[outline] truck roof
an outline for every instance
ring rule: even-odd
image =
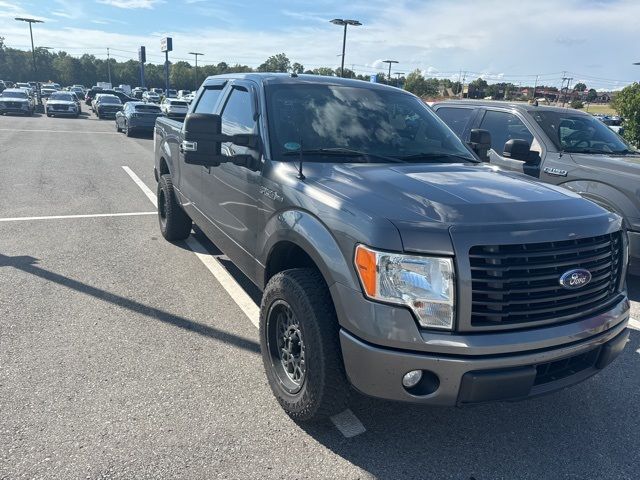
[[[205,86],[216,80],[225,79],[244,79],[253,81],[260,84],[289,84],[312,83],[321,84],[340,85],[381,89],[386,89],[393,88],[401,92],[407,93],[409,92],[385,85],[361,80],[337,77],[308,74],[270,73],[253,73],[236,73],[210,76],[206,78],[203,84]]]
[[[545,111],[568,112],[588,115],[588,113],[568,107],[563,107],[543,105],[534,105],[524,102],[495,101],[493,100],[465,100],[447,100],[433,103],[433,106],[440,105],[455,105],[462,106],[467,105],[491,107],[495,107],[508,108],[525,112],[538,111]]]

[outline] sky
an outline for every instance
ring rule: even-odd
[[[160,39],[165,36],[173,37],[174,50],[169,59],[192,61],[191,51],[203,52],[198,63],[239,63],[256,67],[271,55],[282,52],[308,69],[324,66],[339,67],[342,44],[342,28],[329,23],[332,18],[357,19],[364,25],[348,29],[345,66],[363,75],[388,70],[383,60],[397,60],[391,71],[407,73],[419,68],[428,76],[457,80],[461,75],[467,82],[480,76],[490,82],[503,81],[532,85],[539,74],[538,84],[560,87],[563,75],[585,83],[590,88],[615,90],[640,79],[640,67],[632,64],[640,61],[640,0],[303,0],[278,1],[266,0],[28,0],[0,0],[0,33],[8,47],[30,49],[28,24],[13,19],[20,16],[41,19],[46,23],[33,25],[35,46],[49,46],[78,57],[86,52],[106,59],[106,47],[118,61],[136,58],[139,45],[146,45],[148,62],[161,63]]]

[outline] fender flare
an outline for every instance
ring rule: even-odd
[[[640,218],[640,212],[637,206],[622,192],[618,189],[608,184],[591,180],[577,180],[564,183],[560,185],[582,196],[582,197],[595,203],[609,211],[617,214],[622,217],[625,229],[631,226],[628,218]]]
[[[258,239],[257,251],[260,262],[265,268],[268,260],[275,247],[282,242],[289,242],[294,244],[305,252],[318,267],[328,286],[337,282],[355,289],[360,289],[359,282],[353,270],[335,238],[327,227],[316,217],[307,211],[297,210],[286,210],[272,217],[267,224],[263,233]]]

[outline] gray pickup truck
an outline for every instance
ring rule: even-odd
[[[432,108],[459,136],[463,141],[469,140],[472,129],[483,129],[489,131],[492,145],[489,154],[489,161],[501,168],[526,174],[541,181],[567,188],[621,216],[630,241],[630,273],[640,276],[640,153],[598,119],[586,113],[574,109],[503,102],[465,100],[436,103]]]
[[[627,244],[620,217],[573,193],[488,166],[474,152],[488,149],[486,132],[475,131],[473,147],[466,145],[418,98],[397,88],[332,77],[254,73],[209,77],[203,83],[183,123],[162,117],[156,121],[154,145],[160,231],[167,240],[178,241],[189,236],[194,222],[263,292],[260,313],[260,341],[264,366],[270,386],[283,409],[296,420],[308,420],[332,414],[344,408],[351,388],[375,397],[433,405],[461,405],[486,401],[524,399],[580,382],[608,365],[625,348],[629,308],[625,283]]]

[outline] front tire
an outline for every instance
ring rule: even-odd
[[[347,406],[350,387],[346,377],[339,342],[339,327],[333,303],[326,284],[318,271],[313,269],[292,269],[275,274],[268,283],[263,296],[260,313],[260,338],[263,364],[270,387],[281,406],[292,419],[299,421],[311,421],[321,419],[343,411]]]
[[[129,127],[128,122],[125,122],[124,128],[124,132],[127,137],[131,137],[132,135],[132,133]]]
[[[160,177],[157,190],[158,214],[160,229],[163,236],[166,240],[170,241],[185,240],[190,234],[192,225],[192,221],[177,201],[170,175],[166,174]]]

